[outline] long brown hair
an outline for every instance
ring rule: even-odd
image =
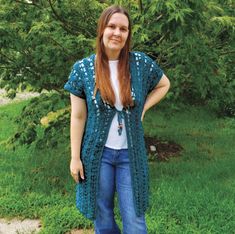
[[[131,82],[129,66],[129,55],[131,39],[131,24],[129,15],[126,9],[122,7],[116,5],[112,5],[104,10],[101,15],[98,22],[97,32],[96,47],[96,58],[95,67],[96,81],[94,93],[99,89],[102,99],[107,102],[114,107],[115,101],[115,95],[111,85],[109,63],[108,58],[105,52],[105,47],[103,41],[103,33],[112,15],[116,13],[121,13],[127,16],[129,23],[129,32],[128,37],[124,46],[120,52],[118,66],[118,77],[120,89],[120,98],[123,106],[125,107],[129,106],[133,106],[133,101],[131,95]]]

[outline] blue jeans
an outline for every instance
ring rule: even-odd
[[[96,219],[94,220],[95,234],[120,234],[121,232],[118,226],[115,221],[114,216],[114,202],[115,188],[118,196],[118,201],[123,227],[123,234],[147,234],[147,229],[144,215],[138,217],[135,212],[133,198],[129,160],[128,153],[128,149],[122,149],[118,150],[104,147],[101,163],[100,171],[99,190],[99,194],[97,200],[97,208]]]

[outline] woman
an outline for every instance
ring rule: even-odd
[[[130,18],[126,10],[118,6],[111,6],[103,11],[98,22],[96,53],[75,63],[65,87],[71,94],[71,160],[70,167],[71,175],[77,183],[76,203],[77,207],[84,216],[94,221],[95,233],[106,234],[121,233],[115,221],[113,212],[115,191],[117,191],[119,208],[122,219],[124,234],[146,234],[147,230],[144,214],[148,206],[149,184],[148,164],[144,141],[144,133],[142,125],[142,121],[147,110],[160,101],[168,91],[170,82],[156,63],[148,56],[140,52],[130,52],[131,32]]]

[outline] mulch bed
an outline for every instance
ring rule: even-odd
[[[180,145],[172,141],[160,140],[156,138],[147,136],[145,136],[145,143],[147,151],[149,158],[150,161],[156,161],[154,160],[161,161],[167,161],[172,157],[176,157],[180,155],[180,153],[183,149],[184,148]]]

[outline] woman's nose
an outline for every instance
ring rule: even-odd
[[[114,35],[120,35],[121,33],[120,29],[118,28],[117,27],[114,31]]]

